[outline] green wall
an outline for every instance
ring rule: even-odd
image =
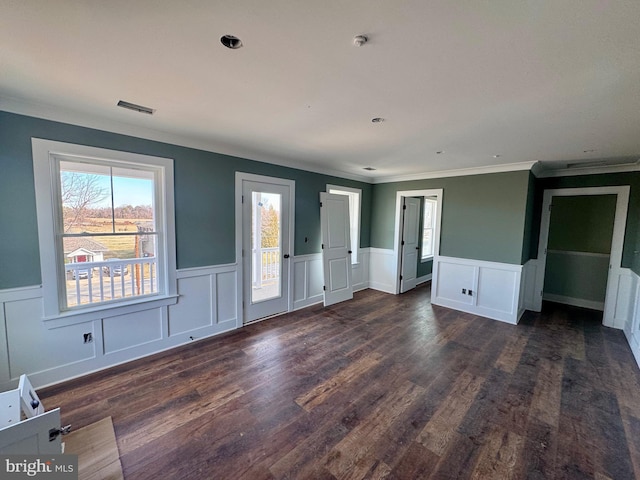
[[[547,248],[552,250],[610,254],[615,215],[616,201],[616,195],[600,195],[596,196],[581,196],[553,197]]]
[[[540,222],[544,189],[550,189],[630,185],[629,205],[625,231],[622,263],[622,267],[631,269],[640,276],[640,254],[636,253],[640,251],[640,172],[621,173],[587,175],[567,177],[554,177],[537,179],[535,183],[535,207],[530,214],[533,228],[530,239],[529,258],[523,259],[537,258]]]
[[[606,288],[616,205],[616,195],[599,195],[597,196],[562,196],[553,198],[549,231],[548,250],[545,273],[544,292],[571,298],[600,302],[605,302]],[[576,255],[575,251],[591,254],[604,254],[607,256]]]
[[[222,264],[235,262],[235,224],[234,195],[236,171],[273,176],[295,180],[296,184],[295,240],[294,255],[300,255],[320,252],[321,241],[320,236],[319,191],[325,191],[327,183],[363,189],[360,246],[369,248],[372,188],[369,184],[185,147],[4,112],[0,112],[0,289],[41,284],[31,144],[32,137],[163,157],[174,158],[177,260],[178,268],[184,268]]]
[[[604,302],[606,294],[606,288],[608,273],[609,257],[574,256],[559,253],[549,252],[547,256],[547,262],[545,271],[544,292],[574,299],[580,299],[597,302]]]
[[[516,264],[520,264],[523,257],[524,236],[529,182],[529,171],[510,172],[431,179],[373,185],[373,197],[371,229],[371,247],[392,249],[394,245],[394,231],[396,192],[408,190],[433,189],[443,188],[443,205],[441,231],[440,254],[447,256]]]

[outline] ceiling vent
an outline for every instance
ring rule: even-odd
[[[117,104],[117,106],[138,112],[147,114],[152,115],[155,111],[154,109],[147,107],[120,100]]]
[[[566,168],[570,169],[581,168],[611,167],[618,166],[635,165],[640,164],[640,159],[634,158],[627,159],[615,159],[605,160],[585,161],[581,161],[571,162],[567,163]]]

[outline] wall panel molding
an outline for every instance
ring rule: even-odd
[[[432,303],[438,305],[513,324],[517,323],[524,310],[522,300],[521,282],[523,266],[517,265],[440,256],[434,262],[434,273],[437,277],[435,283],[436,291],[432,291]]]

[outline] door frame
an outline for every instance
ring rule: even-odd
[[[629,200],[630,186],[594,187],[551,189],[545,189],[544,193],[539,237],[533,306],[535,311],[541,310],[545,271],[551,212],[550,205],[554,196],[577,196],[616,195],[616,205],[608,274],[603,319],[603,325],[620,329],[622,326],[614,326],[616,296],[611,287],[612,270],[622,268],[621,264],[623,251]]]
[[[244,259],[250,262],[250,256],[243,257],[242,253],[243,247],[243,210],[242,206],[243,182],[247,181],[279,185],[289,187],[290,192],[289,203],[289,231],[288,239],[291,253],[294,251],[295,213],[295,181],[287,179],[247,173],[237,171],[235,175],[235,226],[236,260],[235,259],[237,281],[236,286],[236,304],[237,312],[236,327],[245,326],[245,311],[243,304],[245,295],[244,286]],[[287,295],[287,312],[293,311],[293,275],[294,255],[290,254],[289,262],[282,262],[282,268],[287,270],[289,280],[286,291],[282,293]]]
[[[437,264],[440,253],[440,243],[441,229],[442,211],[443,189],[438,189],[403,190],[396,192],[395,223],[394,230],[395,234],[394,239],[394,247],[393,252],[395,260],[394,265],[394,270],[395,294],[399,294],[401,284],[400,280],[401,256],[401,252],[400,245],[402,237],[402,213],[403,197],[416,197],[435,196],[437,199],[435,238],[432,277],[432,291],[436,291],[437,281]]]

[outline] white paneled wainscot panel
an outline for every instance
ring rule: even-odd
[[[322,253],[316,254],[300,255],[294,257],[293,277],[293,309],[296,310],[315,304],[323,302],[323,288]],[[359,249],[358,264],[352,265],[352,278],[353,290],[357,291],[365,289],[369,287],[369,248]]]
[[[369,287],[373,289],[389,293],[396,294],[395,272],[397,267],[397,260],[393,249],[372,248],[369,248]]]
[[[67,325],[43,320],[43,304],[40,286],[0,291],[0,390],[14,388],[20,375],[26,373],[36,388],[55,383],[148,355],[236,328],[241,325],[238,315],[237,266],[233,264],[201,268],[178,270],[178,301],[175,305],[146,308],[123,314],[116,314],[110,309],[92,313],[89,318]]]
[[[322,254],[309,254],[294,257],[293,280],[293,309],[297,310],[323,301],[323,287]]]
[[[516,324],[524,310],[522,302],[523,293],[520,286],[522,273],[522,265],[516,265],[439,256],[434,267],[436,291],[432,293],[432,303],[509,323]]]
[[[631,292],[630,299],[627,311],[629,315],[625,323],[624,332],[639,367],[640,367],[640,277],[631,271],[630,274],[630,290]]]

